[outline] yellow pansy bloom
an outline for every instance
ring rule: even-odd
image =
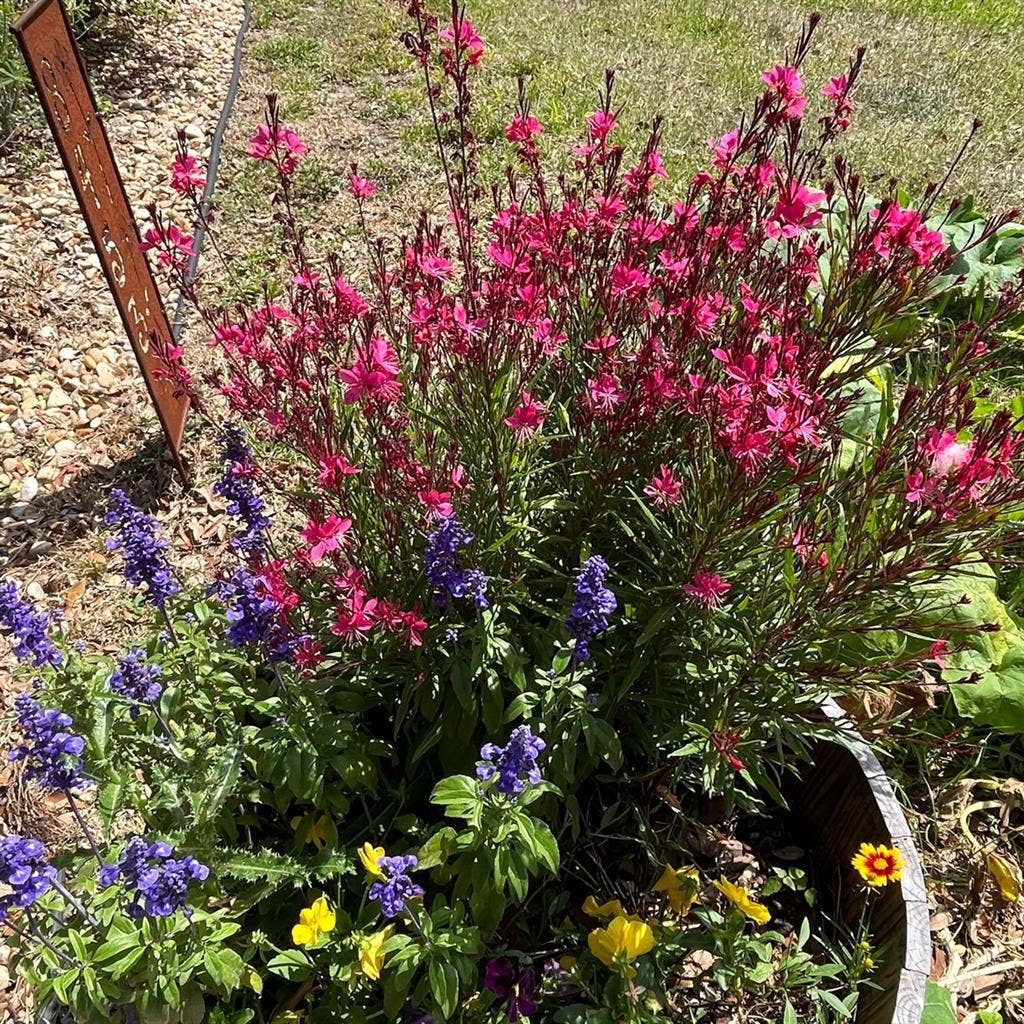
[[[364,938],[359,947],[359,965],[363,974],[375,981],[379,980],[385,957],[382,946],[395,926],[390,925]]]
[[[686,916],[696,901],[700,888],[699,874],[695,867],[675,869],[667,865],[653,888],[653,892],[666,892],[672,910],[681,916]]]
[[[645,922],[637,918],[620,915],[615,917],[605,928],[598,928],[591,931],[588,937],[588,945],[594,956],[607,966],[616,969],[645,954],[654,947],[656,940],[651,927]],[[627,973],[629,977],[635,976],[635,971],[627,966]]]
[[[368,875],[372,877],[384,879],[384,873],[379,866],[379,860],[386,855],[384,847],[373,847],[371,843],[365,842],[358,850],[358,855]]]
[[[598,905],[595,897],[592,895],[586,898],[582,906],[583,912],[590,916],[598,918],[616,916],[627,916],[619,900],[615,899],[607,901],[605,903]]]
[[[713,882],[714,887],[724,894],[730,902],[747,917],[761,925],[767,924],[771,919],[769,910],[762,904],[753,900],[745,888],[729,882],[723,877],[718,881]]]
[[[335,913],[331,910],[326,898],[320,897],[308,908],[300,910],[299,921],[292,929],[292,939],[295,944],[301,946],[312,946],[317,944],[321,936],[328,933],[334,929],[336,921]]]

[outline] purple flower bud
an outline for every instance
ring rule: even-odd
[[[374,883],[369,890],[369,898],[380,902],[382,915],[390,920],[403,912],[407,901],[423,894],[424,890],[412,881],[407,873],[418,865],[416,856],[409,856],[381,857],[377,863],[385,876],[384,880]]]
[[[596,635],[608,628],[610,616],[617,606],[617,600],[612,591],[605,587],[605,576],[610,569],[604,559],[597,555],[588,559],[577,572],[575,599],[565,624],[567,632],[576,642],[574,657],[578,662],[590,658],[590,644]]]
[[[477,763],[476,774],[481,781],[488,782],[497,777],[495,789],[506,795],[516,797],[524,791],[527,783],[534,785],[540,783],[542,777],[536,761],[547,745],[538,737],[534,736],[528,725],[522,725],[514,729],[505,747],[500,747],[492,743],[485,744],[480,751],[481,761]]]
[[[53,644],[48,635],[48,629],[52,617],[46,613],[38,611],[32,603],[19,597],[16,585],[12,582],[0,582],[0,628],[9,631],[15,656],[22,660],[30,660],[37,667],[48,665],[57,667],[63,662],[62,654]]]
[[[153,704],[159,699],[163,688],[156,678],[162,673],[159,665],[147,665],[144,652],[138,648],[132,648],[130,652],[118,659],[117,667],[110,677],[109,685],[111,690],[133,702],[129,713],[134,720],[140,712],[139,704]]]
[[[108,550],[121,550],[124,560],[124,572],[128,581],[139,587],[145,587],[149,600],[158,608],[164,608],[166,601],[180,590],[163,552],[168,546],[168,542],[155,536],[160,523],[136,507],[120,489],[113,489],[110,496],[110,509],[105,518],[108,525],[117,527],[118,535],[106,542]]]
[[[267,540],[266,535],[271,526],[271,521],[265,514],[265,503],[257,493],[252,482],[256,472],[252,451],[239,427],[228,422],[222,429],[221,436],[223,475],[213,488],[215,493],[227,499],[227,512],[242,521],[244,530],[231,541],[233,548],[252,554],[261,554],[265,552]]]
[[[434,592],[436,602],[440,605],[453,598],[473,597],[474,605],[479,609],[486,609],[489,605],[486,595],[488,577],[479,569],[459,569],[457,556],[459,549],[472,542],[474,534],[462,527],[455,515],[449,515],[443,519],[440,526],[428,535],[425,553],[425,574]]]
[[[55,709],[47,709],[23,692],[15,698],[15,708],[24,741],[7,754],[10,761],[26,761],[26,776],[35,781],[44,789],[64,792],[86,785],[81,757],[85,744],[82,738],[66,731],[73,723],[69,716]]]

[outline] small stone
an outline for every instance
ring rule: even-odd
[[[54,409],[66,407],[72,404],[72,399],[65,391],[58,386],[53,388],[47,397],[46,404],[46,409]]]
[[[18,499],[22,502],[31,502],[37,495],[40,489],[38,480],[32,476],[28,476],[23,479],[21,486],[18,492]]]
[[[26,588],[26,593],[28,597],[35,601],[44,601],[46,597],[46,594],[42,587],[37,581],[32,581]]]
[[[74,453],[77,446],[73,440],[66,438],[57,442],[54,448],[55,453],[60,456],[66,456]]]

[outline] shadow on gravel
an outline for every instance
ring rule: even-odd
[[[52,493],[41,493],[30,502],[16,503],[7,512],[0,536],[0,569],[23,568],[52,553],[55,547],[68,543],[88,533],[102,522],[110,490],[115,487],[124,490],[135,504],[146,511],[153,511],[160,501],[178,482],[162,436],[147,442],[132,455],[108,467],[94,467],[75,476],[67,485]]]
[[[156,44],[157,35],[152,29],[140,34],[131,21],[108,22],[99,25],[78,41],[90,78],[103,93],[111,98],[130,95],[140,96],[155,93],[168,93],[180,87],[181,67],[176,63],[177,55],[169,53]]]

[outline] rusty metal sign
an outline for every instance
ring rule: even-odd
[[[85,65],[73,38],[61,0],[37,0],[10,27],[18,41],[102,267],[159,418],[173,458],[181,474],[180,446],[188,409],[188,399],[174,394],[173,385],[154,374],[160,365],[153,350],[153,342],[171,343],[172,332],[155,280],[140,246],[139,232],[87,76]]]

